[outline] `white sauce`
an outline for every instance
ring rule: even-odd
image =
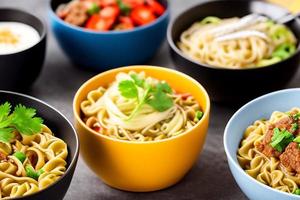
[[[219,42],[230,40],[245,38],[247,38],[252,36],[259,37],[267,41],[269,40],[268,36],[265,33],[253,30],[245,30],[247,31],[242,31],[236,32],[219,37],[216,38],[216,41]]]
[[[40,38],[40,36],[36,29],[35,29],[29,25],[23,23],[17,22],[0,22],[0,55],[3,55],[15,53],[25,50],[33,46],[39,42]]]

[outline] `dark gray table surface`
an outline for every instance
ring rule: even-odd
[[[222,199],[226,200],[233,199],[246,199],[246,198],[236,184],[229,170],[223,146],[223,134],[224,128],[227,122],[236,109],[226,106],[212,104],[210,125],[205,146],[197,162],[190,172],[177,184],[170,188],[160,191],[148,193],[132,193],[116,190],[105,185],[90,171],[81,158],[79,159],[72,183],[65,197],[66,200],[94,200],[98,199],[109,200],[131,200],[139,199],[148,200],[152,199],[161,200],[159,199],[167,200],[176,199],[180,200],[187,199]],[[72,112],[72,100],[76,91],[82,83],[97,73],[90,72],[75,68],[63,53],[57,44],[51,32],[49,25],[47,12],[48,0],[0,0],[0,7],[17,7],[28,11],[44,19],[48,24],[48,43],[46,61],[42,72],[40,76],[28,93],[49,103],[61,111],[71,120],[73,119]],[[167,43],[165,42],[154,58],[146,64],[158,65],[172,68],[172,62],[169,56]],[[170,0],[171,4],[171,13],[173,17],[188,7],[202,0]],[[300,83],[300,71],[288,87],[299,87]]]

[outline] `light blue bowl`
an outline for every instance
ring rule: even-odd
[[[225,129],[224,138],[223,137],[224,146],[228,161],[230,169],[237,183],[241,189],[249,199],[256,200],[299,200],[300,196],[286,193],[277,190],[263,184],[259,182],[250,176],[246,174],[244,170],[240,166],[237,160],[237,152],[239,145],[244,133],[245,129],[255,121],[264,118],[268,119],[271,115],[273,111],[287,111],[294,107],[300,107],[300,88],[298,89],[291,89],[283,90],[267,94],[256,99],[248,103],[238,110],[232,117],[229,121]]]
[[[166,31],[169,20],[170,11],[167,0],[162,0],[163,5],[167,8],[164,14],[150,24],[127,31],[116,31],[100,32],[94,31],[71,25],[66,23],[57,16],[54,11],[59,4],[68,2],[70,0],[50,0],[49,9],[51,26],[55,36],[59,44],[71,61],[81,66],[99,71],[103,71],[111,68],[132,65],[143,64],[154,56],[164,40],[166,35]]]

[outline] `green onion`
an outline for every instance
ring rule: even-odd
[[[16,152],[12,155],[14,156],[22,163],[25,161],[26,157],[26,155],[22,152],[16,151],[18,152]]]
[[[261,67],[270,65],[280,62],[282,59],[279,57],[272,57],[269,59],[264,59],[260,60],[257,64],[258,67]]]
[[[278,57],[282,59],[285,59],[291,56],[296,50],[296,49],[295,45],[286,43],[284,44],[282,44],[278,46],[272,54],[272,57]]]
[[[200,121],[203,116],[203,112],[199,111],[196,111],[195,116],[194,122],[195,121]]]
[[[294,140],[294,135],[290,133],[290,132],[286,130],[280,131],[279,128],[275,128],[273,131],[273,137],[272,137],[270,145],[277,150],[277,151],[282,152],[287,145]]]
[[[91,15],[98,13],[100,11],[100,7],[95,3],[92,3],[91,7],[87,10],[88,14]]]
[[[300,113],[296,113],[298,114],[294,114],[293,117],[294,120],[298,120],[300,117]]]
[[[45,170],[41,169],[36,172],[32,166],[31,165],[27,165],[25,168],[26,174],[27,177],[34,178],[32,179],[38,180],[39,176],[43,173],[45,172],[43,171]]]
[[[298,128],[298,124],[297,123],[293,123],[291,128],[293,132],[297,130]]]
[[[299,188],[297,189],[293,192],[293,194],[300,195],[300,189]]]

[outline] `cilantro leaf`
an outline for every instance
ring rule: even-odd
[[[130,76],[134,81],[134,83],[138,86],[142,88],[144,88],[145,80],[139,78],[137,74],[131,74]]]
[[[10,113],[11,109],[11,107],[10,103],[6,102],[4,104],[0,105],[0,122],[7,118]]]
[[[32,135],[37,133],[41,131],[43,122],[42,118],[37,117],[33,117],[36,115],[36,110],[32,108],[27,108],[24,106],[19,104],[14,108],[14,112],[12,114],[12,124],[21,134],[28,135]]]
[[[118,86],[118,89],[122,96],[126,98],[137,98],[138,100],[138,90],[135,83],[133,81],[129,80],[124,80],[120,82]]]
[[[157,89],[162,91],[163,92],[167,93],[172,94],[172,89],[171,88],[167,83],[163,82],[164,83],[158,83],[156,87],[157,87]]]
[[[9,143],[14,137],[13,130],[15,129],[11,128],[0,128],[0,141],[4,143]]]
[[[279,128],[275,128],[274,130],[273,128],[273,133],[274,133],[272,138],[271,141],[270,145],[277,150],[277,151],[282,152],[287,145],[294,140],[294,135],[290,133],[290,132],[286,130],[280,131],[280,129]]]
[[[148,104],[156,110],[160,112],[162,112],[172,107],[173,105],[173,99],[169,96],[166,94],[172,91],[170,87],[167,83],[158,83],[156,87],[151,90],[151,94],[150,98],[147,99],[147,104]]]

